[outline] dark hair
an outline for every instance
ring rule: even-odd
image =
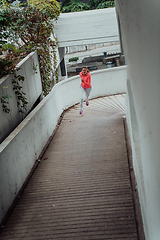
[[[85,65],[83,68],[82,66],[82,70],[84,67],[87,71],[88,73],[89,71],[89,70]]]

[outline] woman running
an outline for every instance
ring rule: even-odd
[[[92,88],[91,85],[91,74],[90,74],[88,69],[86,68],[88,67],[82,67],[82,70],[79,75],[80,75],[81,79],[81,87],[80,85],[81,91],[80,89],[81,93],[80,106],[80,113],[78,114],[82,114],[83,112],[83,99],[85,93],[86,96],[86,106],[90,105],[89,104],[89,100],[88,98],[90,94]]]

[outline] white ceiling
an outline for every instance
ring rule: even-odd
[[[61,13],[59,18],[55,24],[55,33],[58,40],[59,47],[82,45],[109,42],[119,41],[119,37],[117,21],[116,16],[115,8],[105,8],[107,9],[103,9],[86,11],[70,13]]]

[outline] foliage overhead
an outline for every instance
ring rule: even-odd
[[[0,78],[7,74],[12,73],[14,78],[12,82],[13,86],[17,99],[17,105],[20,113],[24,113],[26,109],[27,100],[20,84],[24,81],[24,77],[17,74],[18,69],[16,69],[17,63],[28,54],[34,50],[38,50],[43,93],[46,96],[52,88],[52,77],[57,75],[57,68],[56,51],[57,43],[54,37],[54,20],[58,20],[57,19],[60,13],[60,7],[58,2],[54,0],[31,0],[22,5],[14,6],[10,4],[4,0],[0,0],[0,9],[1,7],[0,16],[0,53],[3,54],[0,58]],[[5,113],[11,112],[7,106],[8,100],[11,96],[7,94],[1,97],[2,108]],[[35,68],[34,63],[33,64],[33,68]]]
[[[52,19],[54,19],[58,18],[58,17],[60,13],[60,7],[59,3],[55,0],[45,0],[47,1],[41,0],[29,0],[30,5],[36,7],[38,9],[44,14],[48,17]]]
[[[89,10],[89,6],[88,5],[84,3],[79,0],[66,0],[62,3],[61,8],[61,10],[63,13],[68,12],[76,12],[80,11]]]
[[[2,46],[1,44],[1,49],[4,51],[10,49],[10,52],[6,52],[5,60],[1,58],[0,63],[0,71],[1,76],[8,73],[12,71],[19,60],[29,53],[37,49],[39,53],[40,67],[42,81],[42,85],[44,94],[46,96],[51,89],[51,75],[55,74],[56,70],[56,49],[57,44],[54,38],[54,25],[53,19],[57,19],[60,13],[60,7],[58,2],[54,0],[30,0],[30,2],[26,3],[25,7],[14,7],[10,5],[3,1],[3,7],[1,13],[1,15],[5,16],[3,22],[5,21],[5,27],[1,29],[1,41],[4,39],[10,40],[10,47],[6,47],[9,45]],[[0,20],[2,26],[2,16]],[[9,33],[10,39],[6,34]],[[4,38],[4,32],[6,35],[6,38]]]
[[[115,5],[114,0],[111,1],[107,0],[89,0],[89,2],[85,4],[86,3],[84,3],[79,0],[64,0],[61,4],[61,10],[63,13],[66,12],[72,12],[88,10],[98,9],[103,8],[114,7]]]
[[[110,7],[115,7],[115,5],[114,1],[104,1],[106,2],[99,3],[97,7],[97,9],[109,8]]]
[[[2,55],[2,45],[6,43],[8,38],[9,38],[9,32],[6,31],[7,29],[11,24],[11,17],[9,13],[10,13],[7,7],[6,8],[7,4],[6,2],[4,5],[2,1],[0,1],[0,9],[1,7],[0,16],[0,52]]]

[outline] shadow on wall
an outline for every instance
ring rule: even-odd
[[[138,124],[136,111],[135,108],[133,95],[132,93],[130,80],[127,80],[127,87],[128,95],[129,107],[130,119],[132,132],[133,136],[132,135],[133,142],[134,143],[132,143],[134,147],[132,150],[134,155],[135,155],[133,159],[134,160],[134,158],[138,160],[134,161],[133,161],[134,168],[136,169],[135,174],[138,173],[138,177],[137,175],[136,178],[141,184],[139,193],[140,195],[142,190],[144,197],[145,195],[144,180],[143,175],[143,171],[141,154],[140,141],[139,132],[139,128]]]

